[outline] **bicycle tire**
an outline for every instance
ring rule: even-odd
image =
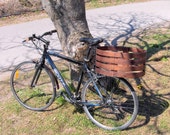
[[[138,113],[138,99],[136,94],[133,88],[126,79],[102,76],[98,76],[97,78],[89,79],[89,80],[84,86],[82,92],[82,102],[85,102],[83,108],[88,118],[96,125],[101,128],[108,130],[123,130],[130,126],[134,121],[135,120]],[[95,83],[99,89],[103,97],[103,99],[101,99],[98,93],[95,88],[94,82],[95,80]]]
[[[56,96],[56,86],[55,79],[53,74],[47,66],[45,64],[42,68],[42,70],[38,78],[37,82],[35,86],[31,86],[31,81],[32,81],[36,71],[40,71],[41,70],[37,70],[38,65],[37,62],[31,61],[27,61],[21,63],[17,66],[15,68],[12,72],[10,79],[11,90],[16,100],[23,106],[28,109],[35,111],[40,111],[44,110],[50,106],[53,102]]]

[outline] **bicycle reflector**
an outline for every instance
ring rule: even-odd
[[[17,79],[19,78],[19,72],[18,69],[15,73],[15,74],[14,78]]]

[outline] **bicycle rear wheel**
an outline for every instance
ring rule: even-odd
[[[138,99],[132,86],[124,79],[108,77],[101,76],[94,79],[90,79],[85,85],[82,91],[82,102],[85,102],[85,105],[83,107],[84,110],[87,115],[92,122],[101,128],[108,130],[121,130],[125,129],[131,125],[135,119],[137,115],[138,111]],[[96,86],[97,86],[100,92],[103,97],[99,96],[99,92],[96,91]],[[96,85],[95,87],[94,82],[94,80]]]
[[[20,64],[14,69],[11,75],[10,81],[11,89],[15,98],[20,104],[28,109],[36,111],[40,111],[45,109],[50,106],[53,102],[56,96],[56,89],[55,85],[56,85],[55,81],[54,76],[48,67],[45,64],[41,69],[36,62],[32,61],[28,61]]]

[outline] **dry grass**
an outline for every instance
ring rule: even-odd
[[[26,22],[40,19],[46,18],[49,16],[43,11],[38,11],[36,12],[31,12],[20,15],[14,16],[5,17],[0,19],[0,27],[9,25],[13,24],[17,24]]]
[[[18,15],[14,15],[6,17],[0,18],[0,27],[3,26],[9,25],[12,24],[16,24],[29,21],[36,20],[44,18],[46,18],[49,16],[43,11],[37,11],[33,12],[27,12],[23,14]],[[126,1],[118,0],[104,0],[102,4],[101,0],[91,0],[91,2],[87,2],[86,5],[86,9],[89,9],[101,7],[111,6],[115,5],[124,4],[135,2],[139,2],[150,1],[148,0],[124,0]]]

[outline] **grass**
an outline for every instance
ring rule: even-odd
[[[140,99],[140,103],[139,114],[136,120],[130,128],[129,130],[121,131],[106,131],[99,128],[94,125],[86,116],[83,111],[76,108],[65,101],[62,97],[55,100],[55,102],[50,106],[48,110],[43,112],[36,112],[28,110],[22,107],[13,97],[10,91],[9,83],[8,79],[0,84],[0,95],[1,99],[0,106],[0,134],[4,135],[9,134],[13,135],[18,134],[35,134],[66,135],[68,134],[73,135],[86,135],[88,134],[93,135],[93,134],[104,135],[112,134],[119,135],[130,135],[128,134],[136,135],[137,132],[140,135],[156,135],[163,134],[167,135],[170,131],[170,117],[169,119],[170,111],[169,106],[170,102],[169,97],[170,83],[169,85],[170,71],[169,66],[170,58],[169,49],[163,49],[170,46],[169,38],[170,39],[169,29],[167,27],[166,31],[160,27],[159,29],[152,31],[152,28],[148,31],[143,32],[142,37],[142,41],[133,40],[129,39],[126,44],[133,47],[139,44],[143,49],[146,45],[150,46],[153,42],[161,47],[157,48],[157,52],[151,51],[149,53],[147,64],[152,66],[154,70],[148,66],[146,68],[146,75],[140,80],[142,85],[141,89],[138,89],[136,83],[134,83],[134,80],[130,80],[133,84],[133,86],[137,92]],[[59,63],[63,75],[68,79],[68,70],[64,66],[64,64]],[[165,61],[161,59],[156,59],[159,57],[166,57],[167,60]],[[151,50],[156,48],[154,47],[150,47]],[[166,44],[161,44],[167,40]],[[161,31],[162,32],[164,36],[161,35]]]
[[[112,135],[110,134],[119,135],[137,135],[168,135],[170,132],[170,110],[169,106],[170,102],[170,82],[169,84],[170,76],[170,70],[169,66],[170,60],[170,32],[169,25],[166,25],[166,27],[162,27],[156,26],[146,30],[142,30],[134,36],[129,38],[126,42],[126,46],[136,47],[140,47],[146,49],[148,53],[147,63],[146,70],[146,75],[139,80],[129,80],[133,85],[139,97],[140,104],[138,117],[128,130],[120,131],[106,131],[99,128],[94,125],[86,116],[83,111],[76,108],[65,101],[62,97],[55,100],[55,102],[50,106],[48,110],[43,112],[36,112],[28,110],[22,107],[14,98],[10,90],[9,82],[8,78],[5,80],[0,82],[0,134],[3,135],[9,134],[12,135],[23,135],[36,134],[47,135],[45,134],[54,135],[96,135]],[[61,66],[62,73],[65,77],[69,79],[67,70]],[[58,65],[63,66],[63,63]],[[140,83],[141,87],[138,87]]]
[[[125,4],[136,2],[143,2],[148,0],[91,0],[91,1],[86,3],[86,9],[98,8],[103,7],[116,5]]]

